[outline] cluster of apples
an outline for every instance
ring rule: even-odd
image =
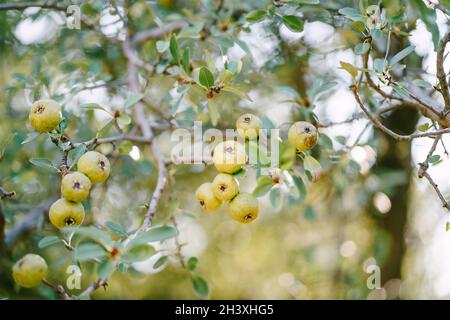
[[[100,183],[104,181],[109,177],[110,171],[110,164],[108,159],[102,154],[96,151],[89,151],[82,155],[77,162],[78,171],[69,173],[64,176],[61,183],[61,191],[62,197],[52,204],[49,211],[49,217],[50,221],[56,228],[60,229],[67,226],[79,226],[83,222],[85,215],[85,211],[81,201],[85,200],[88,198],[91,187],[93,183]],[[49,132],[55,129],[60,123],[62,119],[61,111],[61,107],[55,100],[45,99],[34,102],[31,107],[29,118],[31,126],[38,132]]]
[[[235,220],[241,223],[249,223],[257,218],[259,210],[259,205],[258,201],[253,195],[243,192],[239,192],[239,184],[233,174],[241,170],[247,161],[247,157],[244,146],[239,142],[232,140],[228,140],[218,144],[214,149],[213,154],[213,164],[220,173],[216,176],[212,182],[203,183],[197,190],[195,194],[197,200],[202,207],[208,212],[218,210],[224,201],[228,201],[229,205],[228,209],[231,217]],[[245,114],[237,119],[236,124],[238,134],[245,139],[257,139],[261,125],[261,121],[257,116],[250,114]]]

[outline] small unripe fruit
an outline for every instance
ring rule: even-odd
[[[252,195],[248,193],[240,193],[229,203],[229,213],[232,218],[237,221],[241,223],[248,223],[252,221],[257,218],[259,210],[258,200]]]
[[[13,277],[16,283],[25,288],[30,288],[38,286],[41,282],[47,275],[48,267],[45,261],[41,256],[34,254],[27,254],[19,260],[16,263],[13,268]]]
[[[59,104],[56,101],[48,99],[43,99],[33,103],[29,115],[29,120],[32,126],[36,131],[41,132],[48,132],[52,130],[58,126],[62,119],[61,108]]]
[[[64,198],[70,201],[79,202],[88,198],[91,187],[91,182],[87,176],[80,172],[75,172],[67,174],[63,177],[61,184],[61,193]]]
[[[318,132],[315,126],[308,122],[300,121],[295,123],[289,128],[288,135],[288,142],[298,150],[298,151],[303,152],[312,149],[316,145],[318,138]]]
[[[237,142],[232,140],[228,140],[220,143],[215,147],[213,157],[213,162],[215,166],[218,171],[231,174],[238,171],[243,167],[246,162],[247,158],[244,146]]]
[[[232,199],[239,191],[238,185],[235,179],[232,175],[223,173],[219,173],[214,179],[212,183],[212,189],[215,197],[223,201],[227,201]]]
[[[81,156],[77,163],[78,170],[84,174],[90,179],[92,183],[100,183],[104,181],[109,177],[110,171],[110,163],[108,159],[102,154],[98,152],[94,151],[90,151]]]
[[[261,128],[261,123],[260,119],[256,116],[252,114],[247,113],[239,117],[236,122],[236,126],[238,134],[242,137],[242,138],[251,140],[257,138],[259,135],[259,131]]]
[[[61,198],[53,203],[50,208],[49,213],[49,217],[50,221],[56,228],[60,229],[66,227],[78,226],[82,224],[85,216],[85,211],[83,205],[80,203],[69,201],[63,198]]]
[[[202,183],[204,184],[200,185],[196,191],[195,195],[197,200],[202,207],[208,212],[213,211],[217,209],[221,206],[222,202],[217,198],[215,196],[212,189],[212,183]]]

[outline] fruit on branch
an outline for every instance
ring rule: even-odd
[[[259,131],[261,128],[261,120],[256,116],[252,114],[249,113],[241,115],[237,120],[236,123],[237,132],[242,138],[251,140],[257,138],[259,135]]]
[[[217,170],[221,172],[232,174],[238,171],[246,164],[247,158],[244,146],[238,142],[233,140],[228,140],[218,144],[214,149],[213,156],[213,162]]]
[[[258,201],[254,196],[248,193],[240,193],[229,203],[229,213],[232,218],[237,221],[241,223],[248,223],[252,221],[257,218],[259,210],[259,206]]]
[[[83,206],[81,203],[69,201],[63,198],[61,198],[53,203],[50,208],[49,213],[49,217],[50,221],[56,228],[60,229],[64,227],[73,226],[77,226],[81,225],[84,219],[85,215],[85,211]]]
[[[84,174],[80,172],[74,172],[68,174],[63,177],[61,185],[61,193],[64,198],[70,201],[79,202],[88,198],[91,187],[91,182],[88,177]]]
[[[34,254],[27,254],[17,261],[12,270],[13,277],[15,282],[21,286],[26,288],[30,288],[38,286],[41,282],[47,275],[48,267],[45,260],[41,256]]]
[[[62,120],[61,107],[56,101],[48,99],[42,99],[44,100],[39,100],[33,103],[29,115],[29,120],[31,125],[36,131],[41,132],[48,132],[56,128]]]
[[[212,190],[216,198],[223,201],[228,201],[235,197],[239,190],[238,184],[233,176],[229,174],[223,173],[219,173],[214,179],[212,183]]]
[[[318,138],[318,132],[315,126],[308,122],[303,121],[299,121],[294,123],[289,129],[288,134],[288,142],[298,150],[298,151],[303,152],[311,149],[317,144]]]
[[[208,212],[213,211],[217,209],[221,206],[222,202],[222,201],[217,198],[214,194],[212,188],[212,183],[207,182],[209,183],[204,183],[197,188],[195,195],[197,200],[202,207]]]
[[[77,163],[78,170],[84,174],[90,179],[92,183],[100,183],[105,181],[109,177],[110,171],[110,163],[108,159],[102,154],[96,151],[90,151],[81,156]]]

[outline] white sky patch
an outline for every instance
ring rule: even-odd
[[[124,23],[117,14],[113,15],[109,11],[113,10],[115,14],[115,9],[112,7],[108,7],[103,10],[101,14],[100,21],[100,29],[106,36],[111,37],[117,37],[122,40],[125,38]],[[124,15],[124,10],[121,6],[117,6],[119,11],[122,16]]]
[[[59,31],[59,25],[50,15],[44,15],[33,21],[31,18],[27,18],[21,21],[16,27],[14,31],[14,35],[22,44],[27,45],[38,43],[44,43],[52,40],[58,35]]]

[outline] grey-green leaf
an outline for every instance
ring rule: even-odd
[[[42,249],[57,243],[61,242],[61,240],[59,237],[55,236],[48,236],[41,239],[38,244],[38,247]]]
[[[412,45],[402,50],[395,55],[390,59],[390,65],[392,66],[394,65],[403,59],[415,50],[415,46]]]
[[[87,244],[83,244],[76,248],[75,251],[75,259],[79,261],[83,261],[100,258],[104,257],[106,255],[106,251],[99,245],[97,244],[89,243]]]

